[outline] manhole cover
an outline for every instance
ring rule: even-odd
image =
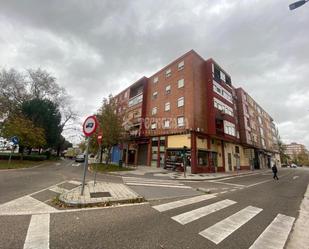
[[[111,196],[110,192],[92,192],[91,194],[90,192],[90,197],[93,198],[109,197],[111,197]]]

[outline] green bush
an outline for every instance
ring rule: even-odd
[[[24,155],[23,158],[23,160],[34,161],[42,161],[47,159],[46,155]],[[17,154],[12,154],[11,159],[12,160],[21,160],[21,154],[19,153]],[[0,160],[9,160],[10,154],[2,154],[4,153],[0,154]]]

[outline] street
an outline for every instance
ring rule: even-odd
[[[271,171],[258,171],[251,175],[244,175],[221,179],[205,181],[177,181],[162,177],[156,177],[149,175],[134,175],[134,172],[124,176],[98,175],[98,181],[123,182],[136,192],[145,197],[148,201],[144,203],[128,204],[122,206],[78,209],[58,209],[50,205],[50,200],[56,196],[60,190],[73,188],[79,184],[82,174],[82,164],[77,165],[72,161],[61,161],[39,167],[20,170],[11,170],[1,171],[0,178],[0,248],[161,248],[226,248],[230,249],[255,248],[283,248],[293,224],[298,215],[298,211],[309,181],[309,170],[304,168],[290,169],[279,169],[279,181],[273,181]],[[210,190],[209,194],[204,195],[196,188]],[[33,237],[39,237],[40,244],[33,244]],[[87,172],[88,181],[93,179],[93,173]],[[267,240],[267,247],[262,246]]]

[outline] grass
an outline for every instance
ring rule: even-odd
[[[99,170],[97,171],[103,173],[110,172],[127,171],[135,170],[130,168],[124,167],[119,167],[118,165],[110,164],[104,164],[100,163],[98,164],[91,164],[92,171],[93,170]]]
[[[14,169],[27,168],[36,166],[42,163],[43,162],[33,161],[28,161],[22,160],[24,161],[18,160],[12,160],[10,164],[8,164],[8,160],[0,160],[0,170],[3,169]]]

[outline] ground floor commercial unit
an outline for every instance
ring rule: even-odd
[[[185,162],[188,170],[192,173],[227,172],[242,170],[252,170],[257,169],[270,168],[277,159],[272,153],[254,148],[249,148],[233,142],[211,137],[205,134],[194,132],[189,132],[182,134],[173,134],[157,136],[152,136],[134,139],[113,149],[112,158],[116,158],[116,161],[121,160],[127,165],[140,165],[156,167],[163,167],[172,168],[176,166],[182,166],[184,161],[184,146],[185,148]]]

